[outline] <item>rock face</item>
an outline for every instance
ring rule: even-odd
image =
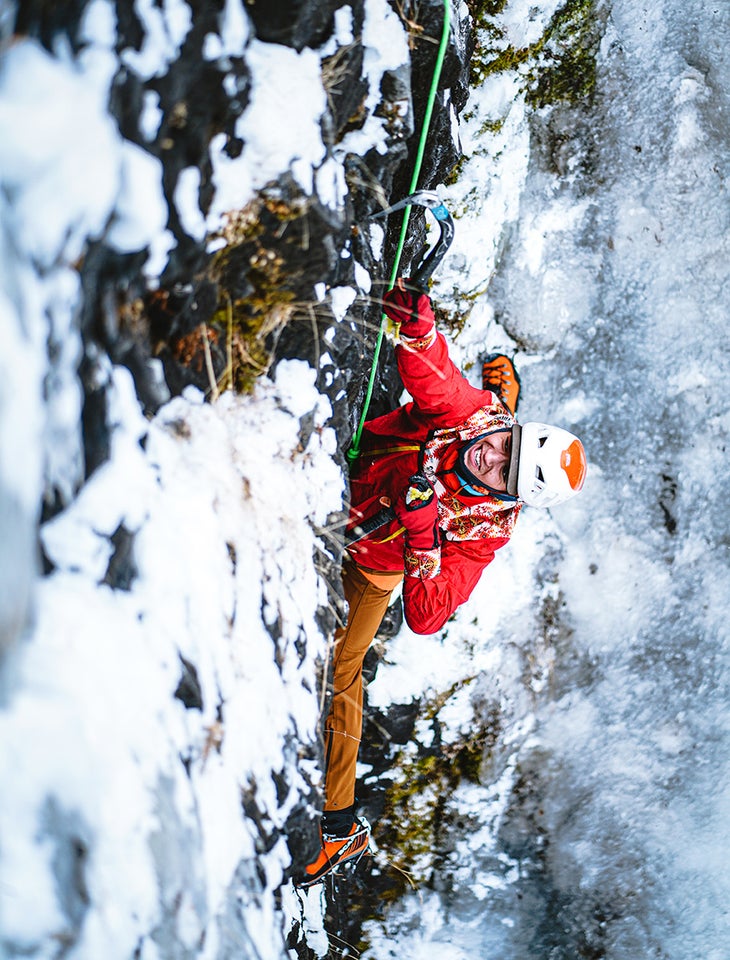
[[[306,359],[318,372],[318,387],[331,401],[342,466],[361,408],[381,312],[379,301],[392,266],[401,216],[391,217],[379,251],[372,246],[368,217],[409,192],[444,13],[442,1],[382,5],[382,13],[403,18],[410,59],[384,71],[373,94],[363,38],[368,13],[365,0],[346,5],[334,0],[247,3],[249,42],[284,45],[299,53],[318,51],[327,100],[320,124],[326,159],[339,168],[343,187],[341,203],[333,207],[287,172],[264,184],[241,210],[231,210],[218,249],[211,251],[207,236],[191,231],[176,200],[185,176],[197,172],[196,204],[204,218],[216,200],[212,142],[224,142],[223,154],[233,160],[247,147],[236,128],[252,97],[252,76],[244,51],[212,57],[208,49],[232,3],[190,4],[190,25],[166,68],[146,71],[132,67],[144,53],[150,13],[141,5],[119,0],[113,5],[118,68],[111,85],[110,111],[122,137],[160,163],[168,229],[174,241],[164,271],[151,282],[145,267],[149,250],[117,251],[105,233],[88,245],[78,265],[81,291],[77,321],[80,439],[74,484],[62,489],[47,476],[41,517],[17,511],[9,492],[0,490],[0,513],[23,527],[11,539],[24,547],[2,578],[14,600],[0,608],[0,648],[13,645],[23,628],[36,567],[33,554],[38,520],[50,521],[68,506],[80,489],[110,458],[113,428],[113,365],[128,368],[144,413],[150,416],[192,384],[210,396],[228,387],[243,391],[286,358]],[[470,20],[465,12],[452,26],[418,187],[430,189],[447,178],[460,155],[453,122],[467,98]],[[51,52],[63,45],[79,56],[85,45],[82,24],[93,3],[80,0],[62,9],[43,3],[20,4],[0,21],[0,39],[16,34],[33,37]],[[47,832],[60,837],[56,873],[69,892],[65,910],[76,938],[89,902],[84,871],[90,854],[84,826],[60,808],[49,808]],[[269,850],[283,839],[289,841],[294,873],[310,858],[316,794],[302,795],[280,830],[264,820],[253,788],[242,799],[243,814],[257,827],[263,850]],[[110,558],[101,582],[113,591],[132,592],[138,574],[134,532],[121,525],[110,534]],[[159,781],[159,804],[165,820],[152,846],[165,898],[169,871],[193,869],[173,856],[176,816],[169,783]],[[370,411],[372,416],[396,403],[400,390],[389,346],[385,345]],[[195,664],[180,656],[180,680],[173,696],[191,712],[204,706]],[[415,216],[401,262],[404,274],[423,245],[425,229]],[[336,543],[317,562],[337,594],[340,555]],[[397,712],[381,721],[398,738],[408,737],[414,716]],[[175,904],[152,937],[162,943],[174,938]],[[340,287],[352,293],[345,323],[329,294]],[[342,40],[336,19],[347,7],[353,40]],[[322,627],[329,634],[335,621],[332,610],[321,609]],[[252,876],[239,879],[253,889],[264,883],[251,865]],[[291,742],[291,765],[302,759],[302,744]],[[154,103],[155,123],[143,121]],[[359,916],[347,935],[356,940]],[[43,556],[47,573],[54,561]],[[276,784],[283,796],[289,785]]]
[[[225,136],[225,153],[235,158],[244,146],[234,127],[249,101],[250,78],[244,57],[228,56],[223,63],[205,58],[205,37],[216,32],[225,4],[206,4],[197,9],[179,54],[164,75],[145,79],[122,66],[113,82],[111,107],[123,135],[160,159],[174,247],[158,286],[151,292],[142,273],[143,254],[122,256],[100,243],[88,253],[81,272],[85,297],[81,322],[86,349],[85,451],[88,475],[104,457],[103,403],[94,374],[98,350],[130,369],[147,413],[191,383],[207,391],[227,373],[226,345],[232,323],[234,348],[247,358],[231,375],[240,389],[282,357],[299,356],[316,364],[324,332],[334,320],[326,304],[318,304],[314,285],[354,285],[354,266],[359,263],[370,274],[373,292],[381,288],[388,275],[400,221],[393,217],[381,260],[374,258],[364,226],[369,215],[408,192],[425,108],[445,8],[439,0],[420,5],[417,23],[403,10],[411,49],[411,66],[383,73],[379,103],[367,109],[362,43],[337,44],[332,40],[337,0],[303,3],[283,2],[246,5],[258,40],[290,46],[298,51],[331,43],[334,52],[322,61],[329,97],[321,128],[331,156],[348,132],[363,129],[371,114],[389,119],[387,149],[372,147],[360,155],[348,151],[342,160],[347,188],[344,209],[338,213],[302,190],[290,176],[268,184],[231,226],[226,247],[218,254],[207,253],[205,241],[188,235],[174,204],[182,170],[192,167],[200,172],[199,204],[205,214],[214,194],[210,148],[212,137]],[[451,130],[468,94],[470,19],[453,22],[418,188],[429,188],[446,179],[460,155]],[[355,303],[349,333],[340,325],[336,341],[328,345],[336,367],[330,393],[341,398],[344,374],[348,403],[338,401],[335,417],[344,438],[350,431],[362,393],[373,340],[357,332],[379,325],[377,297]],[[74,44],[83,4],[68,23],[41,4],[18,15],[18,25],[51,45],[58,33],[67,33]],[[145,28],[132,4],[117,3],[118,50],[140,50]],[[393,402],[392,367],[386,349],[373,410]],[[149,96],[156,97],[161,119],[153,137],[141,133],[140,115]],[[422,245],[423,233],[415,219],[402,259],[405,267]],[[167,392],[154,380],[147,360],[157,355],[164,363]],[[365,15],[364,2],[351,4],[354,36],[359,38]]]

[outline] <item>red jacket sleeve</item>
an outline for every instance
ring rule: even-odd
[[[465,420],[484,404],[484,393],[466,380],[450,358],[445,338],[439,331],[428,346],[421,346],[422,340],[412,344],[404,337],[395,349],[400,376],[416,407],[421,414],[432,419],[435,427],[455,426]]]
[[[429,634],[437,632],[446,622],[456,609],[468,599],[487,565],[493,560],[495,552],[509,541],[505,537],[473,541],[444,541],[441,550],[441,570],[435,577],[428,579],[410,576],[404,577],[403,596],[404,615],[409,627],[417,634]]]

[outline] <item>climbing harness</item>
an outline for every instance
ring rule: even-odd
[[[424,116],[409,192],[410,198],[416,193],[429,129],[442,68],[448,43],[451,19],[450,0],[444,0],[444,17],[442,30]],[[348,460],[353,461],[357,459],[360,453],[360,442],[374,387],[380,352],[385,331],[385,317],[383,316],[375,346],[373,359],[362,414],[350,448],[347,452]],[[399,240],[388,289],[392,289],[397,279],[400,261],[407,233],[411,205],[402,200],[404,212]],[[425,277],[426,282],[437,265],[431,260],[431,270]],[[420,269],[427,264],[425,260]]]
[[[394,520],[397,513],[387,497],[381,497],[380,503],[384,505],[371,517],[347,531],[345,535],[345,545],[348,547],[369,535],[379,528]],[[408,505],[420,501],[424,503],[429,502],[434,495],[434,491],[427,477],[421,473],[415,473],[410,478],[406,498]],[[380,542],[385,543],[399,536],[405,531],[405,527],[401,527]]]

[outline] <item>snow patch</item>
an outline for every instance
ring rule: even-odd
[[[326,154],[318,121],[326,107],[326,98],[321,79],[320,61],[314,51],[306,49],[298,53],[291,49],[254,40],[247,47],[247,61],[253,74],[248,106],[236,124],[236,133],[245,143],[241,156],[230,159],[224,151],[226,136],[220,133],[211,143],[215,196],[207,220],[210,233],[220,227],[224,213],[244,206],[260,188],[287,171],[291,172],[306,194],[311,194],[314,187],[314,170],[322,164]]]

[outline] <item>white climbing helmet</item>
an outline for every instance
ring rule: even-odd
[[[518,498],[528,505],[546,508],[564,502],[577,493],[583,486],[587,470],[587,462],[584,448],[580,440],[565,429],[537,422],[529,422],[513,427],[512,451],[508,492],[513,487]]]

